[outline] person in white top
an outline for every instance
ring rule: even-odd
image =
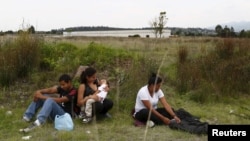
[[[87,123],[91,121],[92,119],[92,105],[93,103],[98,101],[99,102],[103,103],[104,100],[107,96],[109,88],[109,82],[108,84],[107,80],[103,79],[99,81],[100,83],[98,89],[98,90],[95,94],[87,96],[84,99],[84,103],[85,103],[81,108],[81,113],[83,117],[82,116],[83,120],[81,120],[85,123]]]
[[[181,121],[176,115],[173,110],[172,108],[165,99],[163,91],[161,90],[162,80],[160,77],[155,74],[152,74],[148,81],[148,84],[142,87],[138,92],[136,99],[135,107],[135,111],[133,115],[135,119],[140,121],[141,122],[145,123],[150,120],[154,122],[154,124],[159,125],[160,125],[164,124],[169,126],[170,122],[175,122],[180,123]],[[159,100],[163,107],[159,108],[157,107]]]

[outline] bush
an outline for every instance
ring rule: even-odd
[[[6,40],[6,43],[3,43],[0,54],[1,54],[0,65],[0,69],[1,73],[0,78],[1,84],[6,86],[10,85],[13,81],[19,78],[23,78],[28,76],[30,72],[32,72],[38,65],[40,57],[40,49],[42,45],[43,41],[42,38],[37,37],[39,36],[34,36],[25,32],[21,33],[23,34],[19,34],[17,38],[14,38],[14,37],[10,40]]]
[[[128,37],[136,38],[140,38],[140,35],[139,34],[135,34],[133,35],[129,35]]]
[[[93,43],[90,43],[86,49],[81,49],[83,50],[79,51],[78,55],[80,58],[81,65],[95,66],[97,68],[101,70],[102,70],[105,68],[107,68],[118,65],[119,64],[124,63],[127,61],[131,60],[132,56],[132,54],[127,52],[127,51],[120,49],[114,49],[103,46],[103,45],[92,42]]]
[[[71,44],[67,43],[60,43],[58,44],[46,44],[42,47],[41,51],[41,55],[40,68],[41,70],[45,70],[50,71],[55,69],[62,65],[63,65],[66,67],[68,65],[72,65],[72,64],[76,58],[76,56],[75,52],[77,51],[77,47]]]

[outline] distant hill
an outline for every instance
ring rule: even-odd
[[[235,31],[236,32],[240,32],[242,30],[246,30],[244,31],[250,30],[250,21],[243,21],[239,22],[234,22],[224,23],[220,24],[223,28],[226,26],[230,28],[233,27]],[[207,28],[211,29],[215,29],[215,27],[219,24],[209,27]]]

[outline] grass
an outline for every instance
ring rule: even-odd
[[[119,113],[118,106],[109,112],[114,116],[110,119],[106,119],[95,121],[90,124],[82,124],[79,119],[74,119],[75,126],[74,130],[69,132],[65,131],[59,131],[55,130],[52,122],[48,122],[40,128],[40,127],[29,133],[25,134],[17,132],[19,129],[29,125],[29,123],[26,123],[21,120],[21,116],[24,110],[25,110],[25,106],[18,105],[12,109],[5,106],[1,106],[0,113],[1,117],[1,140],[15,141],[21,139],[21,137],[29,135],[32,136],[32,140],[40,140],[53,141],[57,140],[61,141],[74,140],[76,141],[81,140],[93,140],[97,141],[110,140],[118,141],[137,140],[146,140],[144,141],[158,140],[162,141],[167,140],[177,140],[184,141],[188,140],[192,141],[195,140],[199,141],[203,141],[207,140],[207,135],[195,135],[180,131],[170,129],[168,126],[157,126],[153,128],[139,127],[134,127],[132,123],[133,121],[129,114],[128,115],[128,110]],[[248,107],[243,107],[247,105],[247,101],[243,99],[234,100],[228,102],[228,104],[223,103],[205,104],[207,105],[200,104],[190,101],[184,97],[182,97],[173,95],[167,99],[174,107],[179,108],[181,107],[190,111],[195,115],[201,118],[202,121],[206,121],[212,124],[250,124],[250,120],[246,118],[246,113],[250,114]],[[12,111],[12,114],[8,114],[8,111]],[[17,108],[20,106],[22,108]]]
[[[114,119],[109,119],[99,120],[90,124],[82,124],[79,120],[75,119],[74,120],[75,125],[74,130],[69,132],[65,131],[58,131],[54,129],[53,123],[49,122],[41,127],[36,129],[30,133],[18,133],[18,129],[28,125],[28,123],[25,123],[20,119],[21,111],[25,109],[21,109],[17,111],[11,111],[14,113],[11,115],[6,115],[1,109],[1,115],[4,115],[4,117],[1,117],[2,121],[8,122],[9,124],[0,123],[6,126],[1,128],[1,140],[5,140],[12,141],[20,140],[24,136],[28,136],[28,135],[32,136],[32,140],[41,140],[52,141],[56,140],[65,141],[72,140],[76,141],[81,140],[94,140],[98,141],[109,140],[120,141],[135,140],[163,140],[169,139],[168,140],[200,140],[206,140],[206,135],[201,136],[193,135],[185,132],[179,131],[174,131],[166,126],[157,126],[153,128],[139,127],[134,127],[132,124],[132,120],[130,116],[125,114],[112,114]]]
[[[184,93],[179,93],[176,87],[178,53],[180,47],[188,48],[187,60],[195,59],[201,56],[205,56],[215,49],[217,43],[221,39],[213,38],[186,38],[164,39],[117,38],[110,37],[104,38],[90,37],[60,38],[45,37],[47,50],[44,52],[45,57],[40,59],[45,62],[45,66],[49,64],[49,69],[33,71],[29,76],[17,80],[8,87],[4,86],[0,87],[0,100],[1,104],[0,109],[0,141],[16,141],[27,135],[32,136],[30,140],[53,141],[66,141],[70,140],[75,141],[85,140],[92,141],[136,141],[138,140],[149,141],[153,140],[166,141],[207,141],[207,135],[201,136],[171,129],[167,126],[157,126],[153,128],[139,127],[133,126],[133,121],[130,115],[130,112],[134,105],[136,94],[140,87],[146,84],[148,72],[158,70],[164,78],[164,82],[162,88],[166,96],[167,101],[176,109],[183,108],[194,115],[211,124],[250,124],[249,93],[237,93],[222,98],[217,96],[216,91],[210,89],[211,82],[202,83],[202,85],[198,85],[198,89],[189,89]],[[112,88],[110,92],[109,96],[114,102],[114,106],[110,113],[113,118],[98,120],[90,124],[82,124],[79,119],[74,119],[75,126],[74,130],[69,132],[56,130],[52,122],[48,121],[45,125],[27,134],[19,133],[18,130],[29,125],[21,120],[22,115],[28,105],[32,99],[33,92],[37,89],[51,86],[57,84],[57,79],[61,73],[67,73],[72,74],[77,68],[77,66],[84,62],[88,63],[87,58],[77,56],[83,55],[85,51],[89,51],[89,45],[95,42],[94,52],[99,52],[98,56],[100,60],[107,59],[107,62],[98,62],[105,65],[100,66],[95,64],[91,64],[97,68],[99,77],[108,77],[111,81]],[[246,43],[241,43],[243,48],[238,49],[245,53],[248,52]],[[73,52],[65,57],[61,56],[65,50]],[[68,46],[80,49],[75,52],[67,49]],[[57,50],[50,56],[46,54],[51,52],[50,48]],[[88,56],[88,59],[95,58],[96,54],[94,53]],[[191,74],[196,69],[188,67]]]

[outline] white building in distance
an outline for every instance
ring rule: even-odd
[[[63,34],[63,36],[67,37],[72,36],[80,36],[97,37],[105,37],[109,36],[114,37],[135,37],[139,35],[142,38],[155,38],[155,34],[154,34],[153,30],[148,30],[148,29],[146,30],[116,30],[98,31],[76,31],[68,32],[64,31]],[[164,29],[163,31],[162,38],[169,38],[170,34],[171,36],[171,31],[167,29]]]

